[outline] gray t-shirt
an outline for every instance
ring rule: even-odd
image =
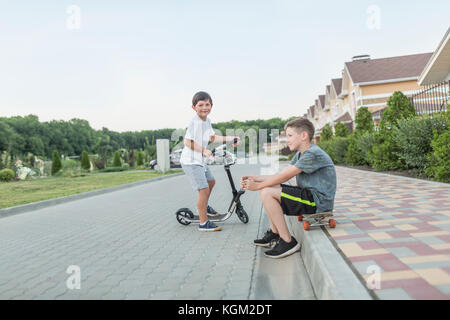
[[[331,159],[328,154],[315,144],[311,144],[310,148],[309,148],[301,154],[298,151],[290,163],[302,171],[301,173],[296,176],[297,185],[302,188],[310,189],[317,207],[316,210],[317,213],[330,211],[333,210],[336,187],[336,173],[333,161]]]

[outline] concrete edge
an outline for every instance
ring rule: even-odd
[[[269,293],[265,292],[261,293],[256,291],[263,288],[267,290],[270,286],[270,279],[267,283],[267,279],[261,278],[261,270],[264,263],[264,259],[273,260],[265,257],[262,253],[263,250],[269,250],[255,246],[255,253],[250,291],[248,298],[250,300],[270,300],[274,299],[283,300],[287,298],[278,298],[273,295],[273,292]],[[255,238],[261,238],[270,226],[268,216],[261,202],[260,217],[258,224],[258,232]],[[295,260],[291,260],[296,264],[294,268],[296,273],[304,274],[304,268],[300,269],[299,265],[305,266],[300,253],[297,253],[292,256],[295,256]],[[297,297],[297,299],[303,300],[305,299],[310,300],[314,297],[316,299],[315,291],[310,279],[307,279],[308,284],[312,289],[313,296],[307,296]],[[294,299],[292,296],[286,299]]]
[[[374,299],[366,288],[334,246],[324,231],[320,228],[304,231],[302,223],[298,222],[297,217],[290,216],[286,216],[287,223],[291,232],[298,241],[302,244],[301,255],[317,298],[320,300],[370,300]]]
[[[6,208],[0,209],[0,219],[3,218],[44,208],[52,206],[77,200],[91,197],[112,192],[153,182],[177,176],[184,175],[184,172],[178,172],[180,173],[175,173],[158,177],[134,182],[105,188],[90,191],[71,195],[47,200],[40,201],[22,205]]]

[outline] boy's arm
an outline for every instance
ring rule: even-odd
[[[221,136],[215,135],[210,137],[210,142],[219,142],[217,143],[229,142],[233,141],[236,138],[240,138],[237,136]]]
[[[269,176],[263,176],[267,178],[263,182],[259,183],[255,183],[254,181],[247,182],[247,190],[254,190],[252,191],[260,190],[267,187],[275,186],[287,181],[293,177],[301,173],[302,171],[293,165],[289,165],[288,167],[284,169],[281,173],[275,175]],[[260,178],[262,177],[257,177]]]
[[[199,152],[203,155],[207,156],[211,155],[211,151],[202,147],[195,143],[193,140],[185,138],[184,141],[184,145],[193,150]],[[206,152],[210,152],[209,153],[208,155],[203,154]]]

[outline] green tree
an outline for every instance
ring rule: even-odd
[[[142,151],[139,151],[137,154],[137,164],[138,166],[142,166],[144,162],[144,155]]]
[[[90,168],[90,162],[89,158],[88,153],[87,151],[82,151],[81,160],[81,165],[82,169],[89,170]]]
[[[119,152],[117,150],[114,154],[114,158],[113,165],[115,167],[121,167],[122,165]]]
[[[358,109],[355,119],[356,126],[355,131],[357,133],[369,132],[373,132],[374,128],[374,126],[371,112],[369,110],[367,107],[362,107]]]
[[[320,140],[322,141],[326,141],[330,140],[333,136],[333,133],[332,128],[330,124],[326,124],[323,128],[321,133],[320,136]]]
[[[338,137],[346,137],[350,135],[350,132],[345,124],[341,122],[338,122],[335,126],[335,136]]]
[[[60,154],[59,153],[57,150],[54,150],[52,154],[52,163],[51,174],[54,175],[60,171],[62,167]]]
[[[397,125],[398,120],[408,118],[416,115],[414,107],[411,104],[409,98],[399,91],[397,91],[387,100],[387,107],[383,113],[380,125],[381,128],[391,128]]]
[[[393,128],[397,126],[399,120],[415,116],[415,109],[411,106],[410,101],[402,92],[397,91],[387,100],[387,107],[383,113],[380,125],[380,130],[375,133],[375,143],[369,155],[369,161],[376,170],[403,170],[407,168],[405,161],[399,157],[400,149],[394,138],[394,133]]]

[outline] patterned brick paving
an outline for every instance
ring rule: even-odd
[[[347,258],[365,280],[374,280],[374,270],[381,270],[379,286],[374,288],[374,293],[381,299],[450,299],[450,185],[345,168],[337,166],[338,184],[334,212],[338,225],[336,229],[327,230]]]

